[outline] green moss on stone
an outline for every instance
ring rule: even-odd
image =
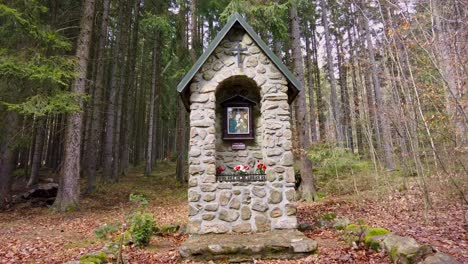
[[[380,250],[380,245],[379,241],[373,240],[372,238],[376,236],[381,236],[390,233],[390,231],[384,228],[373,228],[369,229],[364,238],[364,241],[366,245],[367,246],[373,250],[377,251]]]

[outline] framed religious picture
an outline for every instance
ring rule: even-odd
[[[254,139],[253,121],[252,114],[252,108],[256,103],[244,97],[240,96],[235,96],[221,103],[224,110],[223,135],[223,139],[227,140],[250,139]]]

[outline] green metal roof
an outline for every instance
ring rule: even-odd
[[[288,86],[293,90],[288,92],[290,102],[294,99],[301,89],[301,84],[277,56],[269,49],[267,45],[258,35],[239,13],[234,13],[230,18],[226,24],[210,44],[204,53],[203,53],[178,85],[177,90],[181,95],[190,94],[185,92],[185,90],[190,84],[193,78],[216,48],[235,24],[238,22],[260,48],[275,65],[287,79],[290,85]],[[183,98],[184,103],[188,108],[188,98]]]

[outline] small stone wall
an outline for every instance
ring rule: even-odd
[[[189,217],[188,232],[198,234],[240,232],[262,232],[277,229],[295,229],[297,224],[295,204],[291,203],[295,200],[293,160],[290,121],[290,110],[287,93],[288,89],[286,79],[245,32],[243,29],[233,28],[217,48],[194,78],[190,87],[190,117],[189,184]],[[221,137],[220,120],[216,92],[224,81],[232,77],[252,80],[260,96],[258,104],[254,113],[256,138],[252,141],[244,141],[247,150],[233,151],[229,149],[232,141],[224,142]],[[251,164],[257,160],[262,160],[267,166],[267,182],[239,183],[221,183],[216,181],[216,167],[222,165],[229,167],[239,164]],[[236,46],[239,41],[248,49],[243,56],[244,66],[239,69],[235,53],[229,50]]]

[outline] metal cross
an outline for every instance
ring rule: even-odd
[[[238,67],[242,67],[241,66],[243,63],[241,57],[243,51],[247,51],[247,48],[242,48],[242,46],[240,42],[239,42],[237,47],[229,49],[231,50],[229,51],[233,51],[237,52],[237,53]]]

